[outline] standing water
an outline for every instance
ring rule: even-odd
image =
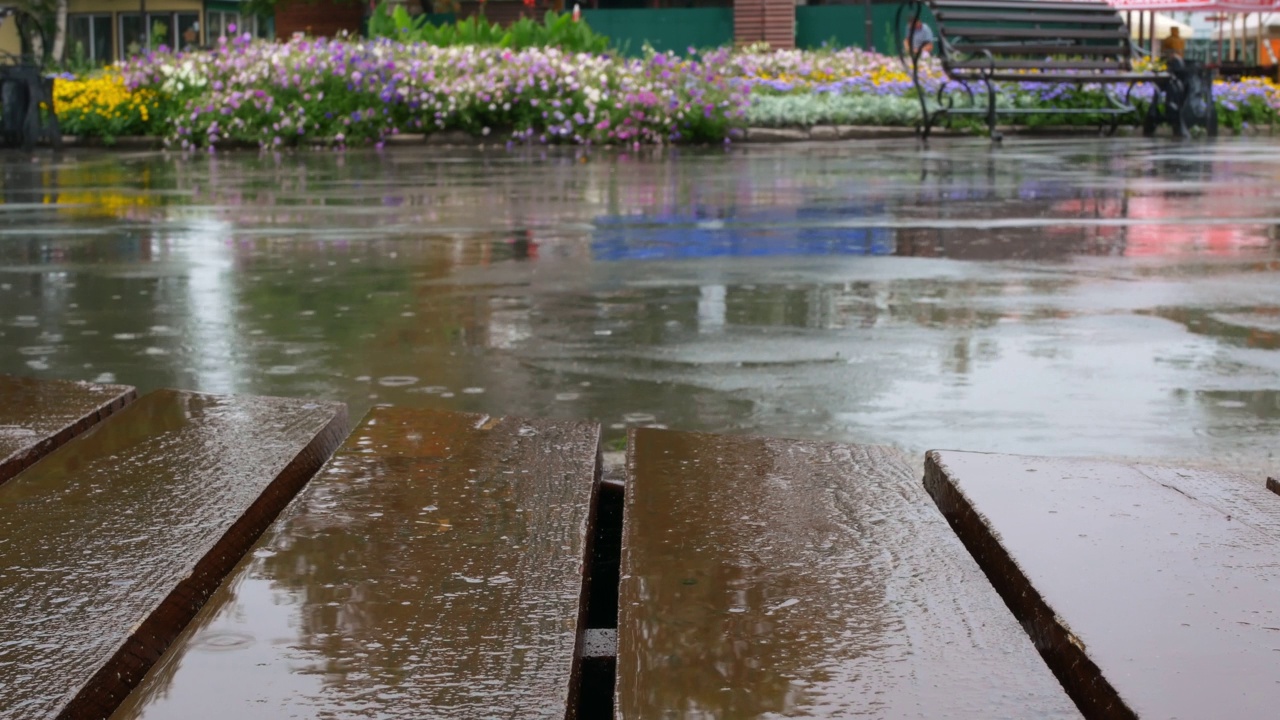
[[[1038,454],[1155,458],[1263,474],[1275,471],[1274,440],[1280,424],[1280,146],[1253,140],[1174,144],[1126,139],[1114,141],[1026,141],[995,149],[985,141],[942,142],[925,151],[912,142],[617,153],[400,149],[372,152],[174,156],[157,153],[71,153],[54,160],[4,159],[0,236],[0,372],[226,393],[310,397],[348,402],[354,419],[375,404],[601,421],[612,447],[634,426],[893,444],[915,454],[936,447]]]

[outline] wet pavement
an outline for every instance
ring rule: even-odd
[[[226,154],[178,158],[155,154],[69,152],[61,161],[0,161],[0,372],[215,392],[314,397],[347,402],[355,419],[374,403],[603,422],[609,447],[619,448],[628,427],[656,424],[681,429],[897,445],[915,457],[934,446],[1037,454],[1156,458],[1275,476],[1274,441],[1280,422],[1280,146],[1264,139],[1181,144],[1126,140],[1022,140],[997,149],[980,140],[938,143],[926,151],[909,142],[611,153],[423,149],[286,155]]]

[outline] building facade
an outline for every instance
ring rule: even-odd
[[[150,29],[150,47],[191,49],[210,46],[234,27],[237,32],[250,32],[259,37],[272,37],[274,33],[271,18],[259,18],[243,11],[243,4],[237,0],[69,0],[66,57],[99,65],[106,65],[143,52],[147,45],[146,29]]]

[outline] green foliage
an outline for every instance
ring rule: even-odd
[[[584,20],[574,21],[571,15],[548,12],[541,23],[523,17],[508,28],[503,28],[481,16],[473,16],[453,24],[434,25],[428,16],[412,17],[401,4],[390,12],[385,1],[377,7],[369,20],[368,31],[371,38],[387,38],[407,43],[423,43],[441,47],[466,46],[499,47],[514,50],[555,47],[567,52],[604,54],[608,49],[610,40],[605,36],[594,32]]]
[[[62,62],[54,64],[54,69],[66,73],[79,77],[87,76],[98,69],[98,65],[89,58],[83,43],[76,41],[69,44]]]
[[[1251,96],[1236,102],[1217,102],[1217,109],[1219,126],[1238,132],[1247,126],[1262,127],[1277,124],[1277,111],[1269,105],[1264,97],[1256,96]]]

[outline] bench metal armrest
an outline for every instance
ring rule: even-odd
[[[895,15],[894,30],[894,38],[898,56],[905,69],[915,71],[918,65],[920,53],[919,49],[912,48],[910,55],[910,66],[907,61],[906,42],[910,35],[904,36],[904,16],[909,13],[911,17],[909,22],[912,27],[921,17],[926,5],[925,0],[913,0],[909,2],[900,4]]]

